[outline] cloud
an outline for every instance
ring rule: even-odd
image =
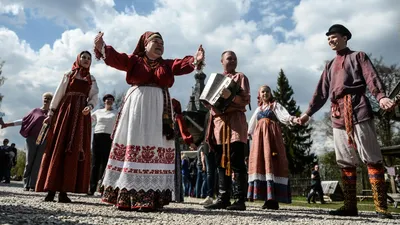
[[[374,0],[335,1],[301,0],[296,5],[291,1],[209,0],[199,1],[177,0],[159,0],[154,2],[154,8],[151,12],[138,14],[135,10],[136,4],[129,6],[123,11],[117,11],[114,6],[119,2],[110,0],[72,1],[37,0],[34,5],[30,1],[16,0],[14,1],[1,1],[10,8],[13,3],[18,10],[7,10],[14,16],[24,15],[28,21],[32,16],[46,18],[66,28],[53,43],[47,43],[39,49],[32,49],[29,44],[29,39],[21,40],[13,28],[0,28],[0,58],[7,61],[2,72],[8,79],[1,89],[1,93],[5,95],[1,110],[7,113],[6,121],[22,118],[31,108],[41,106],[40,95],[46,91],[54,91],[64,72],[70,68],[78,53],[86,49],[91,50],[94,37],[99,30],[103,31],[106,43],[114,46],[117,51],[131,53],[134,49],[140,35],[147,30],[160,31],[165,39],[165,58],[176,58],[194,54],[199,44],[203,44],[206,51],[206,64],[205,73],[221,72],[220,55],[224,50],[230,49],[235,51],[239,58],[239,69],[249,77],[252,96],[256,96],[258,86],[265,83],[275,87],[278,74],[282,67],[295,93],[295,99],[304,112],[312,95],[321,73],[324,61],[332,59],[335,55],[328,47],[325,34],[331,24],[342,23],[352,31],[354,37],[348,43],[353,50],[362,50],[375,56],[383,56],[387,64],[397,63],[400,59],[397,49],[391,46],[400,46],[399,27],[400,16],[396,10],[400,8],[400,2],[395,0],[380,1]],[[129,87],[125,82],[125,73],[106,66],[102,61],[92,63],[91,71],[98,81],[101,94],[125,90]],[[171,95],[180,100],[185,108],[195,78],[191,75],[176,77],[175,85],[171,89]],[[23,140],[18,134],[18,128],[8,128],[0,131],[0,138],[6,136],[20,141],[16,144],[22,145]],[[319,149],[323,141],[320,137],[313,150]],[[10,17],[3,9],[0,16]],[[251,17],[254,11],[259,12],[259,17]],[[252,97],[252,105],[256,106],[256,98]],[[247,117],[251,116],[252,112],[247,112]],[[328,103],[321,113],[327,110]],[[315,137],[321,132],[316,131]]]

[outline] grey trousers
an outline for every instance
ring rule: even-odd
[[[24,172],[23,176],[24,186],[26,188],[30,188],[34,189],[36,185],[37,178],[45,148],[46,142],[45,140],[40,146],[36,146],[36,138],[34,137],[27,137],[26,140],[26,163]]]
[[[352,147],[348,145],[348,137],[345,129],[341,129],[333,128],[333,134],[336,159],[337,163],[340,168],[356,167],[360,164],[357,156],[357,152],[358,153],[363,163],[368,164],[373,164],[382,163],[382,156],[379,144],[378,144],[374,121],[372,120],[368,120],[355,125],[354,126],[354,135],[356,143],[358,149],[356,150]]]

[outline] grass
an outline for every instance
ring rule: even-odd
[[[281,206],[294,206],[310,208],[334,209],[336,209],[343,205],[343,202],[327,202],[327,204],[320,204],[318,200],[316,204],[310,203],[312,204],[307,204],[307,199],[304,197],[292,197],[292,202],[293,203],[289,204],[280,203]],[[357,202],[357,206],[359,211],[375,211],[373,200],[367,199],[368,200],[359,201]],[[392,206],[394,205],[388,203],[389,209],[390,212],[395,213],[400,213],[400,208],[398,207],[397,209]],[[260,202],[261,205],[264,202]]]

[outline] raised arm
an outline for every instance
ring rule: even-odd
[[[125,71],[128,72],[137,61],[138,57],[135,55],[128,55],[124,53],[120,53],[118,52],[111,46],[106,45],[103,39],[103,33],[99,33],[95,38],[94,43],[94,49],[95,55],[97,59],[103,58],[106,64],[119,70]]]
[[[194,57],[192,56],[186,56],[182,59],[166,60],[165,60],[167,65],[172,69],[173,76],[174,75],[181,75],[188,74],[194,71],[195,67],[194,62]]]

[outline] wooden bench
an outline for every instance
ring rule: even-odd
[[[366,199],[373,199],[372,192],[372,190],[371,190],[365,189],[367,190],[362,190],[361,195],[357,195],[357,197],[360,201],[360,202]]]

